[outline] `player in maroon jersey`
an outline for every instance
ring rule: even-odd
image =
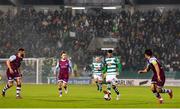
[[[69,77],[69,74],[72,70],[71,63],[69,59],[68,60],[66,52],[62,51],[60,54],[61,58],[57,64],[56,67],[57,70],[59,68],[58,83],[59,95],[61,98],[62,94],[62,89],[64,86],[65,92],[67,95],[68,90],[67,86]],[[54,74],[56,71],[55,69]]]
[[[8,68],[6,74],[7,74],[8,82],[4,88],[3,87],[2,94],[2,95],[4,98],[7,90],[8,89],[13,86],[13,85],[14,80],[17,84],[16,91],[16,97],[17,99],[21,99],[22,98],[20,94],[21,90],[21,84],[22,80],[21,78],[22,76],[20,70],[21,63],[25,55],[25,50],[22,48],[20,48],[17,53],[16,55],[12,55],[6,62]]]
[[[157,97],[160,104],[163,103],[163,99],[160,94],[161,93],[168,93],[171,99],[173,96],[173,94],[171,89],[167,89],[163,88],[163,87],[165,83],[165,74],[163,69],[160,63],[157,59],[157,58],[154,57],[152,51],[150,49],[146,49],[144,54],[146,59],[147,59],[147,65],[145,69],[144,70],[140,70],[138,71],[139,75],[141,73],[145,73],[149,71],[151,69],[153,72],[154,73],[151,81],[151,89],[155,96]]]

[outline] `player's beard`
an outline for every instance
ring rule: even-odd
[[[23,59],[25,55],[23,54],[21,54],[21,56]]]

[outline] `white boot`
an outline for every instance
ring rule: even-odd
[[[120,99],[120,95],[121,94],[117,95],[116,100],[119,100]]]

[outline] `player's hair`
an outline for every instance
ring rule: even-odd
[[[112,53],[113,51],[112,50],[108,50],[108,53]]]
[[[23,48],[19,48],[18,51],[25,51],[25,49]]]
[[[65,51],[61,51],[60,54],[61,57],[62,55],[63,54],[67,53]]]
[[[150,49],[146,49],[144,53],[145,54],[149,56],[152,56],[153,54],[152,50]]]

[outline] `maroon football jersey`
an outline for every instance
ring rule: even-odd
[[[157,79],[157,73],[153,64],[153,62],[157,63],[160,70],[160,76],[161,78],[165,78],[165,74],[163,69],[160,63],[157,59],[158,58],[152,57],[147,61],[147,64],[149,65],[147,65],[149,69],[151,69],[153,71],[155,79],[156,77]]]
[[[10,63],[11,68],[14,70],[18,69],[20,67],[21,63],[21,62],[23,59],[18,57],[17,55],[14,55],[15,57]]]
[[[67,60],[64,61],[60,60],[59,63],[60,73],[69,73],[69,69],[70,65],[69,66],[69,61]]]

